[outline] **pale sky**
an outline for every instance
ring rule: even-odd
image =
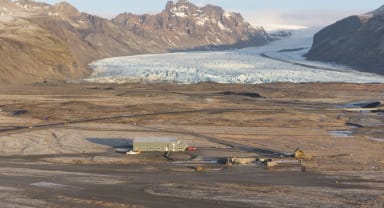
[[[190,0],[191,2],[200,6],[208,4],[212,4],[220,6],[229,11],[241,12],[245,18],[254,25],[271,25],[275,24],[282,25],[301,25],[305,26],[324,25],[329,24],[348,15],[365,13],[378,8],[384,4],[383,0]],[[126,12],[130,12],[138,14],[147,13],[153,13],[160,12],[165,6],[167,0],[66,0],[75,6],[81,11],[102,16],[108,18],[113,17],[120,13]],[[39,0],[52,4],[59,2],[58,0]]]

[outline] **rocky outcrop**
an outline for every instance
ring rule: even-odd
[[[41,81],[49,79],[56,79],[60,80],[81,78],[87,76],[90,72],[88,64],[94,60],[114,56],[122,56],[149,53],[160,53],[182,49],[192,49],[209,46],[224,46],[237,47],[258,45],[267,43],[270,39],[262,28],[254,28],[243,20],[240,14],[226,12],[219,7],[209,5],[205,7],[198,7],[184,0],[180,0],[176,3],[168,2],[165,10],[156,15],[144,15],[122,14],[111,20],[80,12],[70,4],[64,2],[53,5],[36,2],[32,0],[0,0],[0,83],[12,83]]]
[[[312,47],[307,55],[307,59],[332,62],[349,65],[361,71],[367,72],[371,72],[380,74],[384,74],[384,6],[374,11],[363,15],[352,16],[339,21],[319,31],[314,37],[314,41]]]

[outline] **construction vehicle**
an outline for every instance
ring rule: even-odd
[[[299,149],[301,148],[297,148],[294,152],[282,154],[280,158],[270,158],[248,157],[229,157],[226,164],[229,165],[256,165],[267,168],[270,168],[282,166],[302,166],[303,161],[312,159],[311,155],[306,153],[302,150]]]
[[[299,149],[297,149],[294,153],[294,157],[298,160],[302,161],[305,160],[310,160],[312,159],[312,155],[305,153],[303,153],[305,152]]]
[[[295,158],[295,159],[303,161],[304,160],[310,160],[312,159],[312,155],[309,154],[304,152],[303,150],[300,150],[300,148],[298,148],[293,152],[289,153],[285,153],[281,155],[281,157],[286,158]]]

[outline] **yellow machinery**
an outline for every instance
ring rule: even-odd
[[[304,153],[304,151],[300,150],[296,150],[294,153],[294,157],[298,160],[311,160],[312,158],[313,157],[309,154]]]

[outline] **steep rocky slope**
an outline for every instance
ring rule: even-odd
[[[361,71],[372,72],[384,75],[384,6],[374,11],[363,15],[352,16],[339,21],[323,29],[314,36],[314,42],[312,47],[307,56],[308,59],[315,60],[335,62],[352,66]]]
[[[254,28],[244,21],[239,14],[225,12],[220,7],[210,6],[200,8],[186,1],[182,0],[176,3],[169,2],[164,11],[157,15],[139,15],[121,14],[111,21],[97,16],[79,12],[76,8],[67,3],[59,3],[55,5],[40,3],[30,0],[0,0],[0,83],[12,83],[42,81],[49,79],[75,79],[87,76],[90,72],[88,65],[93,60],[107,57],[151,53],[161,53],[177,49],[192,49],[210,45],[231,46],[243,46],[264,44],[269,41],[269,37],[262,28]]]

